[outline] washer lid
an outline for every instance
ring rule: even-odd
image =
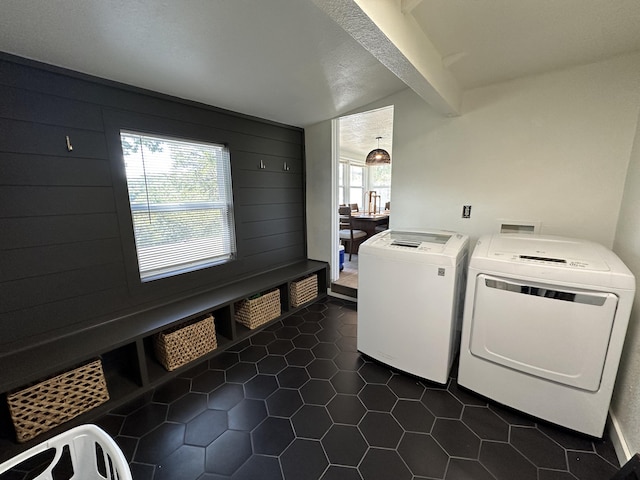
[[[394,258],[409,262],[417,261],[422,262],[451,262],[467,252],[469,239],[467,235],[450,231],[431,229],[419,229],[410,231],[404,230],[386,230],[367,239],[359,248],[359,254],[365,256],[370,254],[377,255],[387,255]]]
[[[403,246],[413,248],[419,248],[425,243],[444,245],[448,242],[452,235],[450,234],[427,232],[414,232],[390,231],[388,237],[390,245],[397,246]]]

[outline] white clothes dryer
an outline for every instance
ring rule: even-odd
[[[599,244],[583,240],[551,236],[512,234],[496,234],[480,237],[470,259],[462,332],[458,379],[459,384],[498,402],[559,425],[597,437],[602,437],[635,292],[634,275],[613,252]]]
[[[360,246],[358,262],[358,316],[357,347],[359,351],[381,362],[405,372],[446,385],[452,363],[457,352],[461,324],[466,264],[468,253],[468,236],[457,233],[436,230],[411,232],[387,230],[370,238]]]

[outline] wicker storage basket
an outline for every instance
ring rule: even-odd
[[[290,296],[291,306],[295,308],[317,297],[318,295],[318,283],[317,276],[315,274],[300,280],[292,282],[290,286]]]
[[[235,303],[235,320],[249,328],[254,329],[263,324],[281,315],[280,294],[279,288],[253,299],[245,299]]]
[[[168,371],[172,371],[181,366],[192,361],[217,348],[217,343],[214,320],[212,315],[209,315],[202,319],[173,327],[157,334],[153,336],[155,356],[159,361]]]
[[[101,360],[98,359],[90,363],[23,389],[7,395],[7,400],[11,417],[15,427],[18,442],[25,442],[48,430],[69,420],[109,400],[109,395],[103,370]]]

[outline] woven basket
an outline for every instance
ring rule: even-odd
[[[7,400],[12,420],[15,427],[18,442],[25,442],[109,400],[109,395],[103,370],[101,360],[97,359],[93,362],[7,395]]]
[[[168,371],[172,371],[183,365],[192,361],[217,348],[217,342],[214,319],[212,315],[208,315],[207,317],[168,329],[153,336],[155,353],[158,360]]]
[[[250,329],[254,329],[263,324],[281,315],[280,294],[279,288],[253,299],[246,299],[235,303],[235,320],[244,325]]]
[[[300,280],[292,282],[290,286],[290,296],[291,306],[295,308],[317,297],[318,295],[318,283],[317,276],[315,274]]]

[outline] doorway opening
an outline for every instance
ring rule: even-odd
[[[369,152],[377,148],[386,150],[393,160],[392,148],[393,144],[393,105],[382,108],[334,119],[333,138],[334,202],[335,208],[332,216],[336,225],[340,224],[339,206],[349,206],[352,213],[352,229],[366,232],[365,236],[354,241],[340,240],[340,235],[335,235],[332,247],[334,261],[331,267],[332,276],[331,293],[353,299],[357,298],[358,270],[358,249],[360,244],[381,229],[388,228],[390,218],[392,163],[367,165],[365,161]]]

